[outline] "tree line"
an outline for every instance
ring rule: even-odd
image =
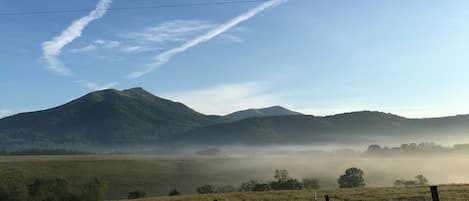
[[[102,201],[106,200],[108,191],[108,184],[99,178],[95,178],[82,185],[80,189],[72,191],[70,182],[62,178],[36,178],[30,181],[27,181],[21,171],[13,170],[7,170],[0,173],[0,201]],[[284,169],[277,169],[274,173],[274,180],[267,182],[252,180],[246,182],[242,182],[238,188],[229,185],[223,186],[215,186],[207,184],[197,187],[196,192],[200,194],[240,192],[255,192],[277,190],[289,190],[320,189],[320,181],[316,178],[305,178],[299,180],[290,176],[288,171]],[[352,188],[365,186],[365,178],[363,170],[354,167],[346,169],[344,173],[338,177],[337,182],[340,188]],[[414,180],[395,180],[394,186],[411,186],[428,185],[428,180],[422,175],[417,175]],[[145,191],[135,190],[128,193],[128,199],[133,199],[144,198],[146,195]],[[170,196],[182,195],[177,189],[173,189],[167,194]]]
[[[277,190],[291,190],[314,189],[320,189],[320,180],[316,178],[304,178],[301,180],[299,180],[290,176],[288,171],[284,169],[277,169],[274,173],[274,180],[269,182],[264,182],[256,180],[252,180],[242,183],[237,189],[231,186],[227,186],[217,187],[212,185],[206,184],[198,187],[196,190],[199,194],[215,193],[236,192],[236,191],[243,192],[253,192]],[[344,174],[339,177],[337,181],[340,188],[344,188],[359,187],[365,186],[364,174],[362,170],[358,168],[350,168],[346,170]]]
[[[365,152],[365,154],[370,155],[382,155],[405,154],[432,154],[455,153],[469,153],[469,144],[456,144],[451,147],[447,147],[431,142],[425,142],[423,143],[410,143],[402,144],[398,147],[394,147],[382,146],[374,144],[369,146]]]
[[[106,196],[108,191],[108,186],[106,182],[98,178],[95,178],[84,184],[79,192],[72,192],[70,182],[62,178],[36,178],[31,181],[27,181],[21,171],[13,170],[7,170],[2,172],[1,171],[0,182],[0,201],[101,201],[106,200]]]

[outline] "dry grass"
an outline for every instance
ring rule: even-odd
[[[316,192],[318,200],[324,200],[324,195],[329,195],[332,201],[342,200],[353,201],[431,201],[431,194],[428,186],[424,187],[396,187],[374,188],[333,189],[323,190],[310,190],[288,191],[254,192],[242,192],[219,194],[192,195],[170,196],[154,197],[137,200],[140,201],[211,201],[215,200],[222,201],[314,201],[314,196]],[[440,197],[442,201],[464,201],[469,200],[469,185],[442,185],[439,187]]]

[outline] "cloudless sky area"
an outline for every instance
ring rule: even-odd
[[[169,60],[152,71],[140,77],[129,77],[130,73],[147,68],[161,54],[210,31],[266,2],[254,2],[234,4],[124,10],[111,10],[117,8],[210,2],[206,0],[114,0],[110,5],[110,9],[101,18],[91,21],[82,31],[81,35],[63,47],[57,58],[73,72],[69,75],[63,75],[50,68],[44,60],[43,43],[57,37],[74,21],[89,14],[97,6],[98,0],[68,1],[56,0],[28,1],[24,0],[0,0],[0,13],[16,13],[36,11],[85,9],[89,11],[79,12],[32,15],[0,15],[0,91],[0,117],[20,112],[43,109],[56,106],[95,90],[110,87],[120,90],[135,87],[141,87],[158,96],[182,102],[200,112],[210,114],[226,114],[241,109],[280,105],[301,112],[314,115],[326,115],[361,110],[371,110],[388,112],[408,117],[433,117],[469,113],[468,94],[469,80],[469,1],[463,0],[438,1],[434,0],[290,0],[264,10],[211,39],[172,56]]]

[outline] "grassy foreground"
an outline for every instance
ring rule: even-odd
[[[361,201],[432,201],[429,187],[383,187],[381,188],[364,188],[342,189],[316,190],[281,191],[261,192],[242,192],[219,194],[191,195],[171,196],[153,197],[141,199],[137,201],[211,201],[215,200],[222,201],[314,201],[314,196],[316,192],[318,201],[324,200],[324,195],[328,194],[332,201],[336,200]],[[440,200],[445,201],[464,201],[469,200],[469,185],[439,185]]]
[[[128,192],[136,190],[140,190],[146,192],[148,196],[167,195],[169,191],[175,188],[185,194],[190,194],[195,193],[195,188],[203,184],[224,185],[230,184],[238,185],[242,182],[263,174],[249,169],[237,169],[230,167],[235,162],[231,159],[196,157],[175,157],[153,156],[131,155],[89,155],[77,156],[0,156],[0,171],[4,170],[13,169],[19,170],[24,173],[25,177],[29,180],[39,177],[44,178],[50,178],[57,177],[64,178],[71,182],[72,190],[79,190],[84,183],[90,181],[93,177],[98,177],[107,182],[109,186],[108,199],[120,199],[127,198]],[[263,171],[264,174],[271,175],[273,171]]]

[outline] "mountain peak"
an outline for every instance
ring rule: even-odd
[[[132,88],[128,88],[130,89],[121,90],[124,92],[145,92],[149,93],[141,87],[134,87]]]
[[[283,107],[276,105],[277,106],[273,106],[264,108],[250,109],[238,111],[230,114],[226,115],[226,117],[232,120],[240,120],[248,118],[256,117],[275,116],[297,115],[301,115],[301,113],[289,110]]]

